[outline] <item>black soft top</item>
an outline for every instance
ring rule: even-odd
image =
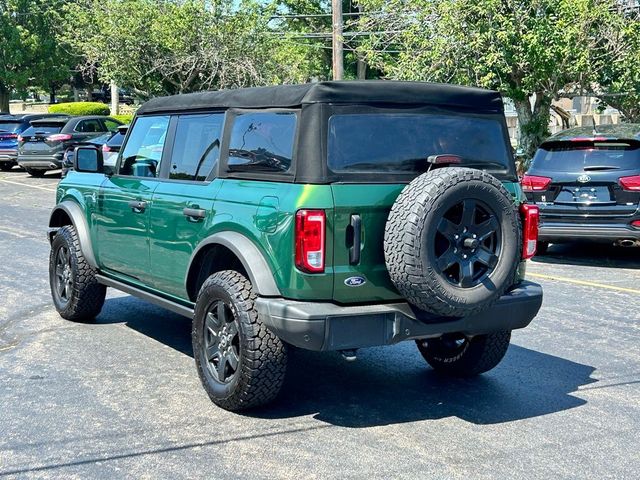
[[[155,98],[141,106],[137,114],[161,113],[233,108],[287,108],[320,103],[345,104],[383,104],[413,106],[431,105],[448,107],[458,110],[475,111],[485,113],[503,113],[503,102],[499,93],[489,90],[444,84],[421,82],[379,81],[332,81],[295,85],[286,85],[202,92]]]

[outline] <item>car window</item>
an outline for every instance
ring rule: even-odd
[[[31,126],[24,131],[22,135],[24,137],[32,136],[36,134],[51,134],[60,133],[64,125],[58,124],[38,124],[35,126]]]
[[[640,149],[625,142],[615,143],[593,143],[580,145],[581,142],[571,143],[559,143],[553,146],[542,146],[536,153],[532,161],[531,169],[539,171],[560,172],[579,172],[586,168],[588,170],[597,167],[607,167],[628,170],[640,168]]]
[[[81,121],[76,125],[75,130],[76,132],[87,133],[94,133],[106,131],[99,120],[95,119],[91,119],[89,120],[85,120]]]
[[[19,133],[19,130],[23,124],[22,122],[0,121],[0,132]]]
[[[221,133],[224,117],[223,112],[214,114],[192,115],[183,115],[178,118],[175,141],[173,149],[169,174],[169,179],[192,180],[205,180],[219,160]]]
[[[134,125],[122,152],[119,174],[124,175],[156,177],[159,172],[159,165],[164,150],[167,131],[169,123],[169,116],[144,116],[138,118]]]
[[[111,147],[114,146],[121,146],[125,137],[125,135],[124,135],[118,131],[108,140],[107,145]]]
[[[296,114],[292,112],[239,113],[235,118],[232,129],[229,148],[228,170],[232,172],[285,172],[291,167],[296,127]]]
[[[103,119],[103,121],[108,131],[113,132],[117,131],[117,129],[121,125],[113,120],[106,118],[108,119]]]
[[[333,172],[414,174],[426,171],[429,166],[427,158],[432,155],[446,154],[459,156],[465,164],[495,164],[499,167],[508,168],[510,164],[509,148],[500,120],[457,115],[383,113],[379,114],[355,114],[333,115],[329,120],[328,151],[328,165]]]

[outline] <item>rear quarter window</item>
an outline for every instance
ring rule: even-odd
[[[287,172],[291,166],[294,147],[297,118],[295,112],[250,112],[236,114],[234,119],[229,142],[229,152],[227,166],[228,172]]]

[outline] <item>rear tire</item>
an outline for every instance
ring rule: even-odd
[[[0,170],[3,171],[11,171],[14,165],[12,163],[2,162],[0,164]]]
[[[497,366],[506,354],[510,341],[511,331],[501,331],[484,335],[480,335],[470,338],[465,337],[461,334],[446,334],[441,337],[432,339],[416,340],[419,351],[432,368],[445,374],[458,377],[468,377],[475,376],[488,371]]]
[[[38,178],[43,177],[46,173],[47,172],[46,170],[42,170],[36,169],[25,168],[26,171],[30,176]]]
[[[61,317],[71,321],[86,322],[92,321],[100,312],[105,301],[106,287],[98,283],[95,277],[96,270],[88,264],[82,253],[76,231],[73,226],[65,226],[60,228],[56,234],[52,243],[49,265],[49,274],[52,297],[55,307]]]
[[[227,270],[213,274],[203,284],[197,297],[192,334],[193,350],[197,369],[203,386],[212,401],[225,410],[237,411],[263,405],[275,399],[281,389],[285,376],[287,353],[286,345],[261,322],[254,306],[256,296],[248,279],[236,271]]]

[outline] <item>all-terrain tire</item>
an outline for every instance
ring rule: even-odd
[[[82,322],[92,321],[100,312],[105,301],[106,287],[98,282],[95,277],[96,271],[86,260],[82,253],[77,233],[72,225],[61,227],[56,234],[52,243],[49,264],[49,275],[52,298],[56,309],[61,316],[68,320]],[[59,288],[61,276],[69,280],[68,287],[66,293]],[[60,262],[63,250],[68,261]],[[61,266],[63,262],[65,266]]]
[[[490,307],[513,283],[521,256],[521,223],[513,198],[498,179],[487,173],[476,169],[456,168],[442,168],[420,175],[404,188],[391,209],[385,229],[384,250],[386,265],[392,281],[400,293],[412,304],[423,310],[442,316],[461,317],[472,315]],[[496,219],[494,246],[499,245],[491,255],[492,267],[474,264],[470,271],[486,269],[486,273],[474,280],[475,284],[469,285],[452,283],[449,274],[437,267],[439,258],[436,252],[444,237],[438,237],[441,222],[458,205],[465,205],[468,200],[480,206],[486,219]],[[482,225],[473,223],[477,210],[475,206],[469,233]],[[459,224],[448,222],[451,226],[462,231],[464,212]],[[459,245],[454,252],[462,252]],[[452,253],[455,246],[450,246]]]
[[[433,339],[416,340],[419,351],[427,362],[436,370],[451,376],[464,377],[476,376],[492,369],[498,365],[506,353],[510,342],[511,331],[500,331],[493,333],[475,336],[469,339],[463,339],[460,345],[453,342],[454,338],[445,336]]]
[[[192,334],[193,349],[197,370],[204,388],[213,402],[222,408],[231,411],[238,411],[263,405],[275,399],[281,389],[285,375],[287,359],[287,345],[270,331],[258,317],[254,304],[256,297],[250,281],[243,275],[235,271],[228,270],[213,274],[204,282],[197,297]],[[236,326],[238,358],[237,368],[228,381],[220,381],[213,372],[216,368],[207,354],[207,318],[212,311],[221,301],[232,315]]]

